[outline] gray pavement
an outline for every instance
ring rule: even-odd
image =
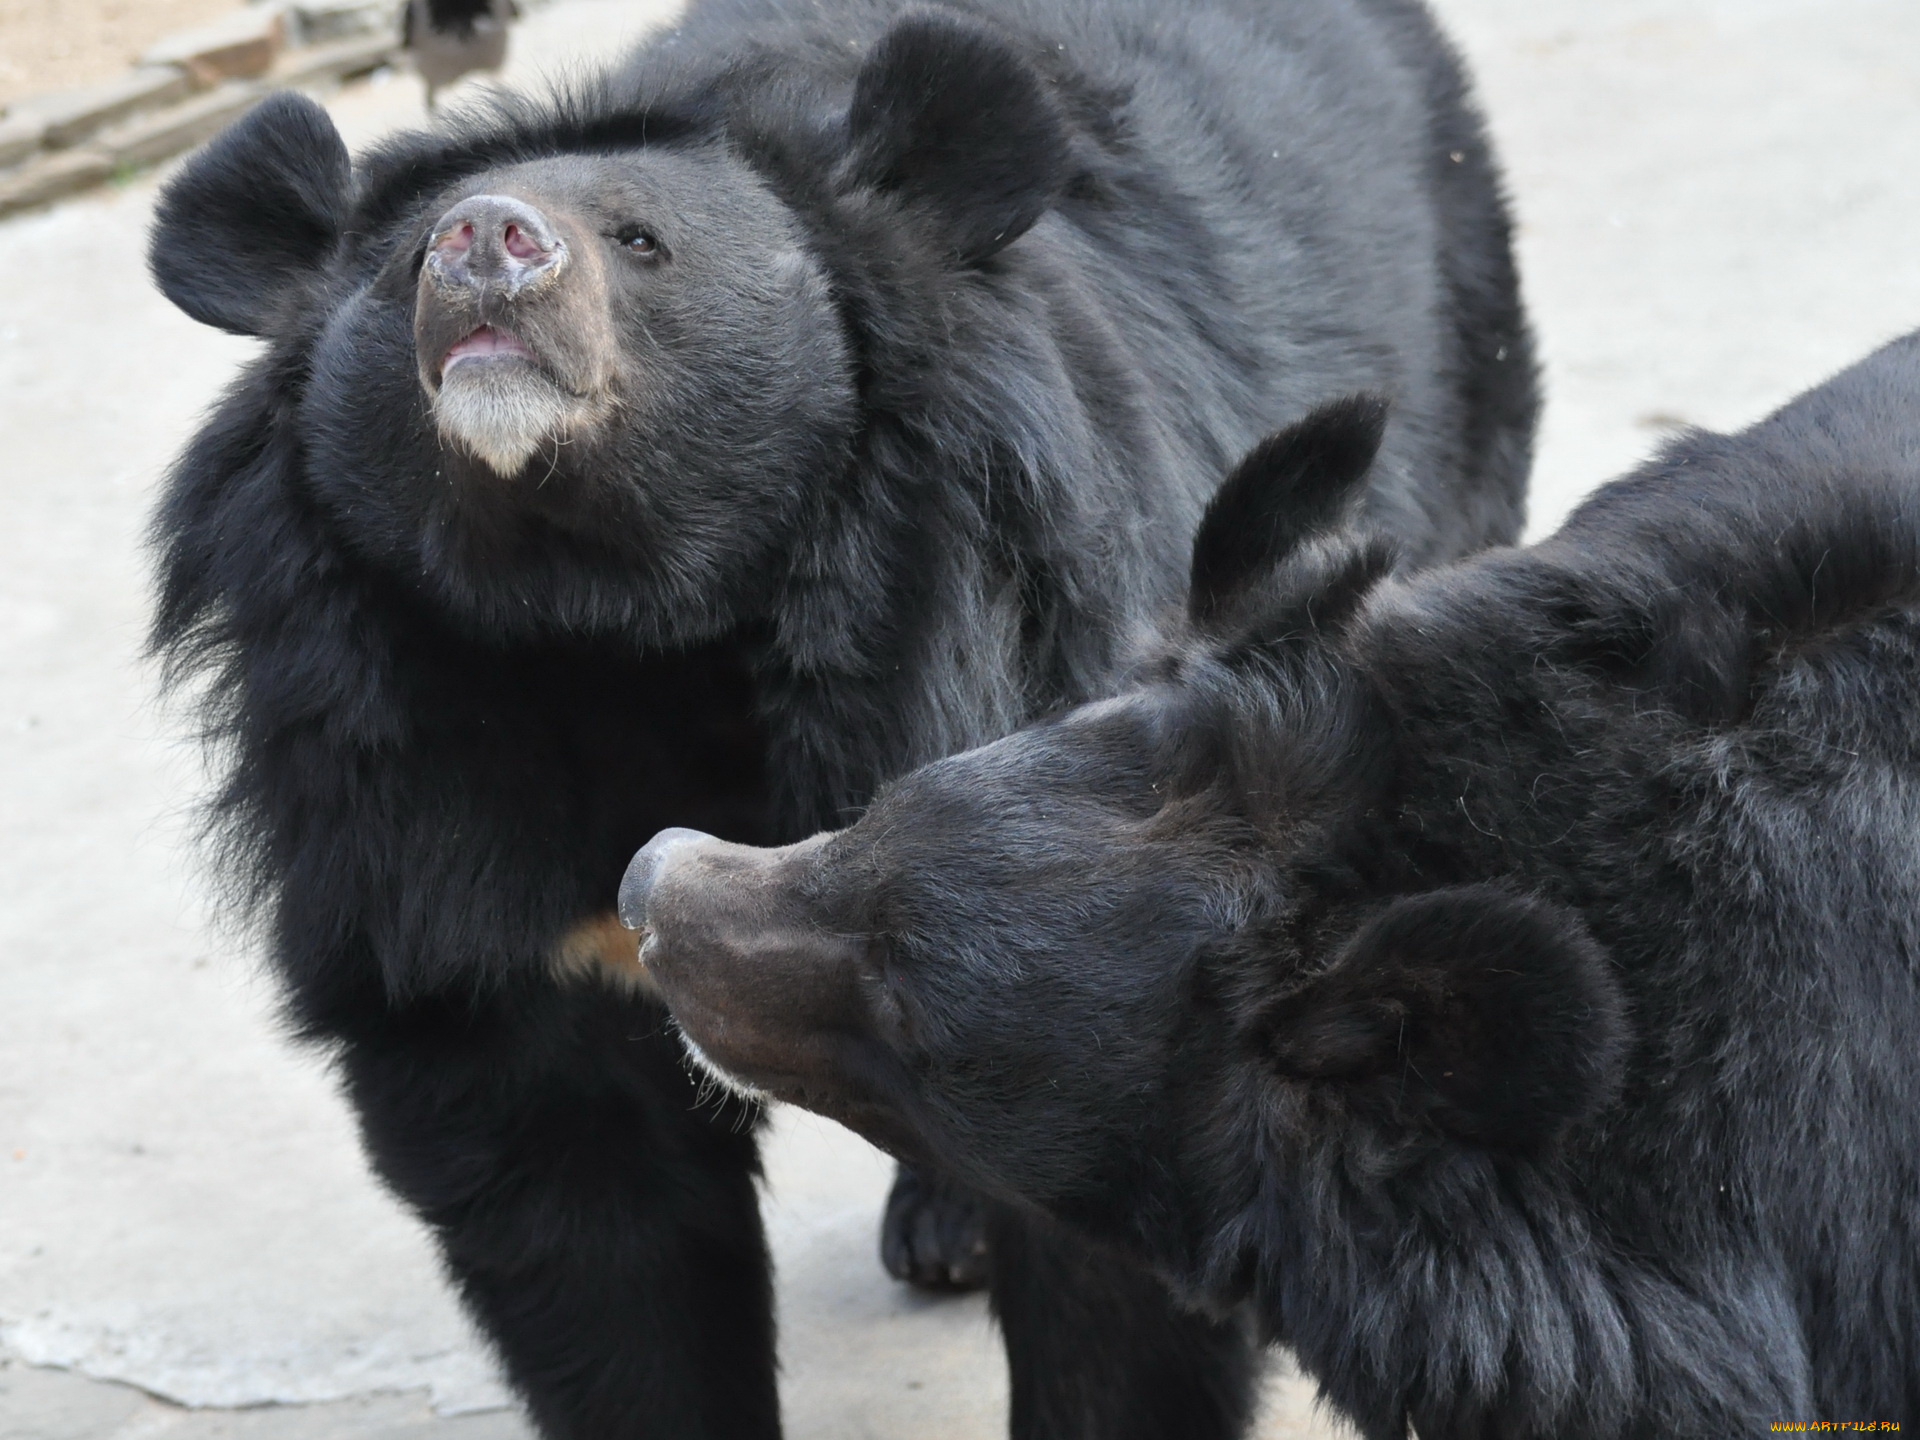
[[[0,1439],[526,1440],[487,1357],[451,1301],[420,1230],[369,1180],[324,1066],[280,1038],[248,938],[218,928],[186,839],[198,762],[137,657],[147,581],[137,539],[160,471],[251,344],[192,326],[149,290],[140,258],[158,176],[0,225],[0,871]],[[1534,492],[1537,530],[1680,423],[1741,425],[1920,317],[1920,6],[1900,0],[1444,0],[1438,6],[1475,67],[1517,198],[1523,268],[1546,357],[1549,403]],[[887,1162],[826,1121],[784,1114],[769,1149],[768,1215],[779,1269],[787,1423],[794,1440],[983,1440],[1004,1430],[1005,1370],[979,1301],[923,1301],[885,1279],[872,1255]],[[662,13],[650,0],[555,0],[518,35],[517,82],[602,52]],[[329,99],[351,144],[421,118],[417,81],[397,76]],[[1304,1385],[1277,1377],[1262,1440],[1330,1436]]]

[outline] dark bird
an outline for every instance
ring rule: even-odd
[[[509,23],[519,15],[513,0],[408,0],[402,14],[402,42],[427,86],[427,106],[434,109],[437,91],[474,70],[498,70],[505,61]]]

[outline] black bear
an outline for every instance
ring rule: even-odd
[[[634,956],[611,901],[633,848],[669,822],[768,843],[848,820],[881,780],[1102,690],[1128,637],[1178,594],[1187,543],[1219,470],[1260,432],[1357,387],[1389,390],[1399,403],[1366,505],[1412,556],[1439,560],[1515,533],[1536,396],[1494,166],[1450,53],[1412,0],[1028,0],[916,11],[877,1],[702,0],[615,77],[550,101],[507,101],[350,159],[322,110],[291,95],[269,100],[192,161],[164,192],[150,255],[159,284],[189,315],[266,342],[179,462],[158,515],[158,650],[205,683],[210,726],[231,754],[216,825],[266,927],[297,1027],[336,1051],[373,1165],[434,1230],[453,1278],[549,1437],[777,1435],[769,1266],[756,1207],[752,1106],[707,1103],[645,987],[610,994],[595,956]],[[1157,1280],[1013,1211],[992,1211],[987,1235],[1020,1435],[1231,1434],[1244,1414],[1252,1360],[1241,1325],[1187,1315]],[[962,1202],[909,1183],[890,1210],[896,1266],[941,1275],[974,1264]]]
[[[438,91],[471,72],[498,70],[506,61],[509,25],[518,16],[515,0],[406,0],[401,12],[400,40],[425,84],[427,107],[435,109]]]
[[[1589,500],[1552,539],[1405,577],[1378,541],[1343,525],[1382,434],[1377,401],[1335,402],[1258,449],[1222,489],[1196,537],[1187,610],[1121,693],[896,781],[852,828],[768,851],[667,831],[635,857],[621,913],[647,930],[641,958],[707,1063],[1151,1263],[1197,1305],[1221,1313],[1245,1300],[1370,1440],[1719,1440],[1789,1428],[1899,1429],[1920,1417],[1920,336],[1904,339],[1736,437],[1694,432]]]

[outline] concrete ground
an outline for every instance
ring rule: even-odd
[[[484,1352],[452,1304],[419,1229],[370,1182],[324,1067],[281,1040],[248,943],[217,928],[185,840],[197,762],[137,657],[147,582],[137,539],[160,471],[251,344],[194,327],[149,290],[140,262],[156,177],[0,225],[0,848],[0,1439],[526,1440]],[[1920,318],[1920,6],[1893,0],[1444,0],[1438,6],[1474,65],[1517,197],[1523,267],[1546,358],[1549,400],[1533,505],[1538,529],[1681,423],[1738,426]],[[775,1127],[767,1204],[779,1269],[788,1428],[795,1440],[986,1440],[1004,1426],[1004,1369],[980,1301],[924,1301],[886,1280],[872,1254],[887,1162],[834,1126],[790,1113]],[[648,0],[558,0],[522,28],[516,78],[610,48],[659,12]],[[417,83],[396,77],[344,91],[330,102],[352,144],[420,117]],[[1262,1440],[1331,1436],[1303,1384],[1278,1378]]]

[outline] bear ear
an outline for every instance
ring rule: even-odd
[[[1007,43],[980,25],[953,15],[924,11],[901,17],[871,50],[858,76],[848,117],[851,148],[846,173],[850,181],[914,201],[941,229],[952,254],[966,264],[985,260],[1025,233],[1053,204],[1067,183],[1071,149],[1065,120],[1042,79]]]
[[[344,223],[351,172],[347,150],[324,109],[302,95],[286,92],[270,96],[208,144],[163,191],[149,248],[149,267],[162,292],[193,319],[239,334],[264,335],[280,311],[288,288],[317,273],[338,240]]]
[[[1369,473],[1384,433],[1389,406],[1378,396],[1361,394],[1330,402],[1258,444],[1220,486],[1202,518],[1192,549],[1188,611],[1194,623],[1204,625],[1220,615],[1312,535],[1330,530],[1339,523]]]
[[[1271,1007],[1258,1025],[1265,1053],[1273,1067],[1290,1077],[1335,1082],[1361,1108],[1392,1125],[1430,1123],[1458,1138],[1497,1150],[1536,1151],[1606,1104],[1619,1088],[1627,1039],[1624,1000],[1608,960],[1574,911],[1486,885],[1439,890],[1397,900],[1361,927],[1326,972]]]

